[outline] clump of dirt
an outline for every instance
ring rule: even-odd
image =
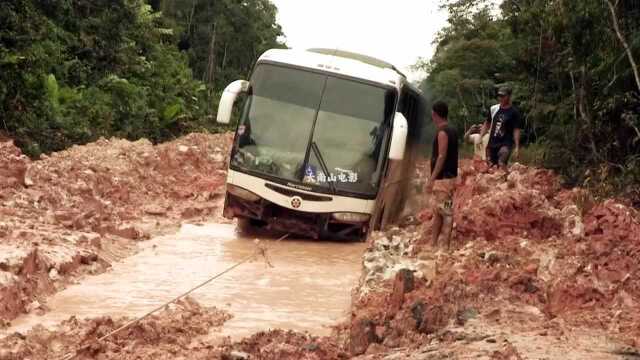
[[[609,199],[594,206],[585,216],[585,236],[577,242],[565,244],[560,250],[565,259],[553,259],[551,265],[554,272],[560,272],[561,267],[566,263],[571,271],[553,279],[548,290],[548,301],[546,309],[551,316],[569,317],[573,322],[594,325],[604,324],[610,331],[627,336],[630,344],[640,347],[640,316],[633,309],[640,305],[640,246],[640,216],[636,210]]]
[[[232,141],[232,134],[191,134],[174,141],[154,146],[147,140],[131,141],[116,139],[104,139],[47,156],[43,155],[41,160],[31,161],[10,142],[0,142],[0,321],[10,320],[27,311],[46,311],[44,296],[62,288],[70,278],[82,273],[97,273],[107,268],[109,263],[133,252],[135,242],[166,230],[186,219],[206,219],[216,215],[224,188],[228,150]]]
[[[329,337],[317,337],[306,334],[291,331],[275,330],[271,330],[266,332],[260,332],[234,344],[223,346],[219,349],[223,359],[233,359],[235,354],[245,354],[247,359],[276,360],[296,360],[300,359],[313,360],[320,360],[345,359],[349,358],[348,353],[341,347],[336,344],[335,340]]]
[[[24,184],[24,177],[29,161],[27,157],[23,155],[19,149],[15,147],[12,141],[2,141],[0,144],[0,189],[16,188]]]
[[[25,177],[30,196],[42,192],[36,199],[41,207],[53,210],[54,221],[68,228],[135,237],[135,231],[119,228],[119,223],[142,218],[147,215],[177,217],[210,214],[212,209],[203,205],[221,191],[225,178],[226,155],[231,141],[230,135],[191,134],[175,141],[154,146],[147,139],[134,142],[119,139],[103,140],[83,146],[76,146],[29,165]]]
[[[585,328],[603,332],[631,346],[638,346],[640,315],[634,310],[640,302],[640,216],[634,209],[612,200],[601,202],[586,201],[581,189],[561,189],[558,178],[550,171],[514,165],[509,173],[491,172],[471,161],[462,161],[460,181],[455,196],[455,230],[454,249],[448,252],[432,248],[426,241],[431,238],[430,210],[425,208],[417,218],[428,219],[421,227],[410,226],[373,235],[365,256],[363,275],[354,302],[350,327],[350,350],[353,355],[367,354],[400,347],[411,347],[431,341],[453,325],[463,325],[471,318],[482,318],[491,321],[515,322],[526,328],[562,332],[561,327]],[[495,357],[517,358],[511,346],[495,352]]]
[[[466,175],[455,196],[455,214],[456,232],[460,238],[467,239],[483,238],[491,241],[509,236],[518,236],[533,240],[542,239],[560,235],[563,229],[564,218],[561,209],[556,209],[550,200],[559,190],[559,183],[554,175],[547,170],[534,169],[523,166],[513,166],[509,175],[499,172],[492,174],[473,172],[468,162],[463,162],[463,168]]]
[[[204,342],[201,338],[232,317],[226,312],[212,308],[204,308],[190,298],[185,298],[156,315],[151,316],[98,343],[98,339],[127,323],[129,318],[114,319],[107,317],[85,320],[80,320],[73,317],[61,323],[57,329],[53,330],[37,327],[25,334],[16,333],[0,340],[0,360],[24,359],[59,359],[70,354],[77,354],[76,359],[174,359],[180,357],[192,359],[208,359],[220,352]]]

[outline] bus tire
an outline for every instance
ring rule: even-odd
[[[237,218],[237,228],[241,234],[251,234],[255,233],[258,229],[262,228],[267,224],[264,222],[259,220],[248,218]]]

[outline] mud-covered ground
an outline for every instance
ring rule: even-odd
[[[271,359],[320,359],[346,358],[347,354],[338,347],[332,339],[315,337],[289,331],[276,330],[259,333],[237,342],[232,342],[228,339],[214,340],[210,335],[215,333],[232,315],[215,308],[206,308],[188,297],[170,306],[161,313],[150,317],[100,342],[96,340],[125,324],[131,319],[123,318],[115,319],[104,317],[86,320],[80,320],[73,317],[62,323],[53,331],[42,327],[36,327],[25,336],[17,333],[4,338],[1,342],[0,359],[7,360],[38,359],[131,359],[150,360],[167,359],[246,359],[250,358]]]
[[[228,149],[231,141],[231,135],[192,134],[172,142],[154,146],[146,140],[132,142],[118,139],[102,140],[83,146],[77,146],[32,162],[10,142],[0,142],[0,325],[25,312],[46,311],[46,296],[62,288],[82,274],[103,272],[113,262],[134,252],[136,242],[173,229],[185,219],[210,221],[218,206],[224,187]]]
[[[393,348],[409,348],[403,355],[414,354],[418,359],[449,355],[453,357],[583,359],[631,358],[640,356],[640,262],[640,224],[637,210],[613,200],[598,202],[579,189],[561,189],[556,176],[549,171],[513,165],[509,174],[487,172],[483,163],[464,161],[461,166],[462,174],[455,198],[455,238],[452,252],[447,252],[430,247],[430,212],[426,210],[417,215],[426,223],[398,228],[372,238],[369,250],[365,253],[362,285],[354,299],[353,318],[350,326],[351,354],[384,353]]]
[[[453,249],[449,252],[429,246],[431,213],[423,206],[410,213],[414,221],[371,237],[365,252],[360,283],[353,291],[350,322],[336,325],[333,336],[321,337],[281,330],[261,332],[237,342],[212,336],[231,314],[201,306],[189,298],[97,345],[94,340],[125,323],[126,319],[70,319],[55,329],[36,328],[24,334],[17,333],[0,340],[0,359],[33,359],[56,358],[85,345],[78,358],[117,359],[455,359],[640,359],[640,224],[638,211],[618,200],[596,201],[581,189],[563,189],[553,172],[514,164],[509,174],[489,172],[482,163],[464,160],[455,200],[455,235]],[[215,213],[215,198],[223,184],[227,136],[192,135],[155,148],[146,142],[104,141],[70,150],[36,162],[25,160],[12,146],[2,145],[0,162],[10,159],[11,171],[1,164],[0,221],[0,270],[0,314],[6,321],[24,311],[46,311],[46,295],[83,273],[100,271],[126,253],[127,245],[186,218],[209,217]]]

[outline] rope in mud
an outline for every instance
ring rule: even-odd
[[[169,301],[157,307],[143,315],[127,323],[92,342],[83,346],[64,356],[59,360],[68,360],[73,359],[78,356],[80,351],[85,349],[95,343],[98,343],[135,324],[143,320],[153,314],[199,289],[222,276],[228,273],[243,264],[252,260],[258,256],[263,256],[268,266],[272,266],[269,260],[266,247],[259,244],[259,239],[256,243],[258,247],[254,253],[235,264],[194,287]],[[287,233],[275,241],[278,242],[287,238],[290,234]]]

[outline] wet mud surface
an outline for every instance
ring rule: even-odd
[[[234,315],[225,324],[220,335],[238,339],[264,329],[279,329],[307,331],[316,335],[329,335],[331,326],[348,318],[351,289],[357,282],[364,243],[317,242],[289,239],[278,241],[264,237],[259,245],[267,248],[268,263],[263,258],[242,265],[192,294],[192,298],[205,306],[215,306]],[[37,324],[50,327],[72,316],[82,319],[96,317],[136,317],[187,291],[191,288],[246,258],[256,251],[257,246],[253,238],[239,236],[234,225],[208,224],[201,226],[185,224],[177,234],[164,236],[143,243],[139,253],[116,264],[106,273],[91,277],[48,298],[45,305],[52,310],[43,315],[34,314],[17,318],[4,332],[25,332]]]

